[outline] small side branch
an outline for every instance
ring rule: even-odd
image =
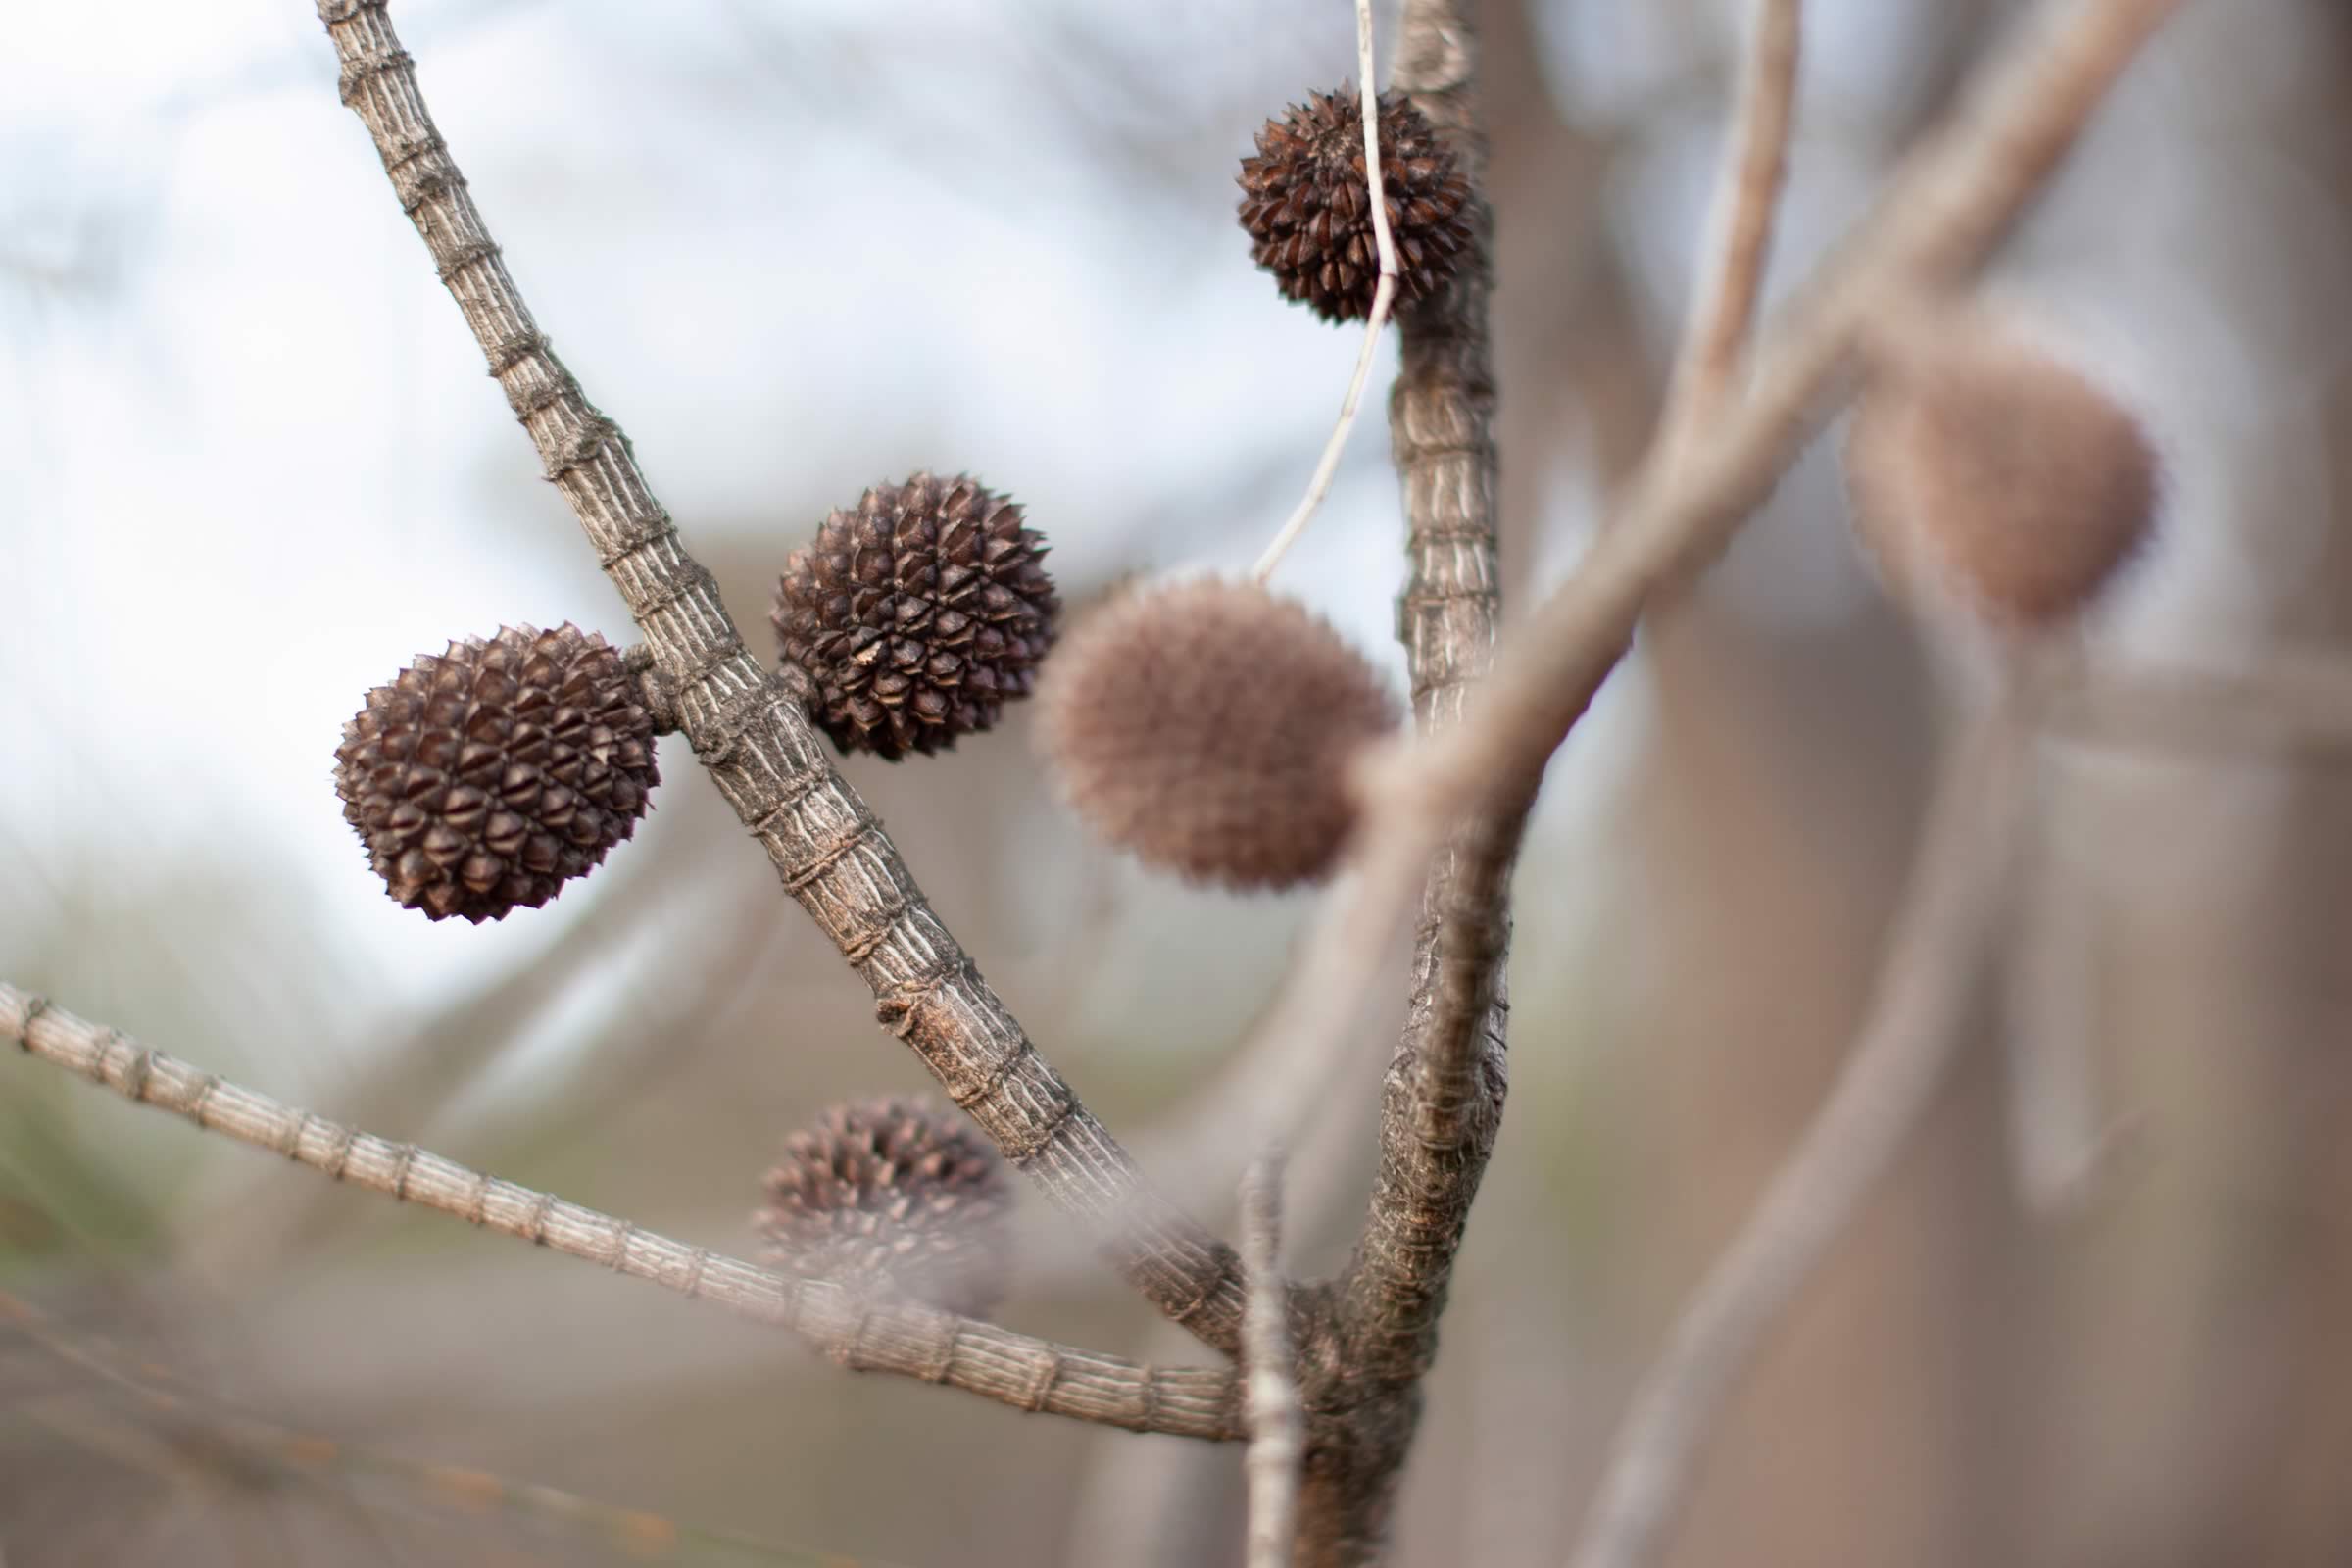
[[[267,1150],[348,1184],[464,1219],[482,1229],[543,1247],[795,1332],[851,1369],[887,1372],[960,1389],[1015,1407],[1133,1430],[1225,1442],[1241,1437],[1237,1374],[1226,1368],[1153,1368],[1067,1348],[909,1302],[875,1300],[827,1282],[791,1280],[737,1259],[639,1229],[631,1223],[474,1171],[410,1144],[395,1143],[295,1108],[217,1077],[0,981],[0,1042],[216,1133]]]
[[[1253,1163],[1242,1187],[1243,1256],[1251,1281],[1245,1320],[1246,1391],[1250,1435],[1247,1462],[1250,1494],[1249,1568],[1290,1568],[1295,1544],[1299,1472],[1304,1450],[1304,1422],[1288,1329],[1289,1293],[1280,1268],[1282,1161],[1270,1154]]]
[[[1984,967],[2028,796],[2027,731],[2013,698],[2005,698],[1948,767],[1934,805],[1910,893],[1858,1040],[1827,1102],[1743,1229],[1713,1266],[1686,1307],[1659,1358],[1634,1396],[1573,1561],[1574,1568],[1638,1568],[1652,1557],[1686,1489],[1696,1451],[1758,1347],[1909,1140],[1957,1052],[1969,998]]]
[[[1231,1354],[1238,1348],[1243,1288],[1234,1251],[1146,1185],[1130,1156],[1039,1052],[933,909],[875,815],[833,766],[823,739],[781,681],[750,653],[710,573],[688,552],[671,517],[653,494],[618,425],[590,403],[532,318],[421,96],[413,63],[387,18],[387,0],[317,0],[340,63],[340,95],[368,128],[402,208],[416,228],[500,385],[634,619],[697,758],[773,863],[785,887],[872,990],[881,1021],[913,1049],[951,1097],[1060,1210],[1103,1238],[1112,1260],[1147,1298],[1206,1343]]]

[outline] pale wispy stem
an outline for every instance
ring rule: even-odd
[[[1302,1052],[1319,1052],[1353,1020],[1348,1002],[1376,986],[1383,942],[1401,922],[1423,871],[1455,824],[1533,794],[1545,764],[1624,654],[1643,611],[1715,558],[1834,408],[1831,394],[1882,302],[1918,286],[1923,275],[1948,279],[1980,262],[2046,178],[2130,61],[2180,0],[2083,0],[2045,5],[2007,51],[1971,84],[1952,119],[1904,166],[1865,225],[1788,307],[1759,349],[1752,391],[1669,463],[1652,451],[1577,569],[1511,640],[1448,735],[1392,748],[1366,769],[1369,819],[1351,892],[1319,911],[1289,976],[1256,1029]]]
[[[483,1230],[550,1249],[794,1332],[851,1369],[888,1372],[953,1387],[1017,1407],[1133,1430],[1222,1441],[1241,1437],[1238,1377],[1230,1368],[1152,1368],[1053,1344],[906,1301],[876,1299],[826,1282],[789,1279],[713,1250],[685,1244],[532,1189],[487,1176],[421,1149],[358,1131],[231,1083],[0,981],[0,1042],[210,1131],[261,1148],[338,1181],[460,1218]]]
[[[874,993],[879,1019],[914,1051],[952,1098],[1060,1210],[1097,1236],[1129,1282],[1170,1318],[1228,1354],[1238,1349],[1243,1288],[1234,1251],[1150,1188],[1128,1154],[1040,1053],[932,907],[877,818],[833,765],[826,743],[779,674],[750,653],[709,571],[688,553],[673,520],[652,492],[619,426],[590,403],[534,321],[420,94],[413,62],[388,21],[385,0],[317,0],[340,63],[340,95],[368,128],[401,207],[416,227],[515,414],[642,632],[654,665],[675,691],[678,722],[708,774],[771,859],[784,886]]]
[[[1242,1252],[1250,1282],[1245,1319],[1246,1399],[1250,1436],[1246,1461],[1249,1484],[1248,1568],[1290,1568],[1294,1548],[1299,1473],[1304,1451],[1304,1421],[1288,1326],[1289,1294],[1280,1263],[1282,1158],[1270,1153],[1253,1162],[1242,1185]]]
[[[1637,1568],[1654,1555],[1688,1484],[1700,1446],[1764,1338],[1826,1255],[1917,1127],[1957,1052],[1973,994],[1984,969],[2028,802],[2026,699],[2009,694],[1975,728],[1946,768],[1931,809],[1903,911],[1897,918],[1865,1022],[1830,1095],[1740,1234],[1711,1265],[1633,1396],[1572,1560],[1573,1568]]]
[[[1378,261],[1375,294],[1359,352],[1335,424],[1303,497],[1255,564],[1252,575],[1259,583],[1267,579],[1315,513],[1326,495],[1354,423],[1378,342],[1394,301],[1398,271],[1396,253],[1385,207],[1385,190],[1380,158],[1372,0],[1356,0],[1359,92],[1370,209]]]
[[[1733,391],[1760,298],[1781,193],[1786,180],[1797,89],[1802,0],[1754,0],[1742,60],[1738,97],[1707,228],[1690,320],[1669,385],[1660,440],[1670,446],[1688,442]]]

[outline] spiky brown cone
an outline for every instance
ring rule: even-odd
[[[1302,606],[1249,583],[1203,580],[1121,595],[1076,626],[1045,674],[1038,740],[1070,804],[1099,834],[1154,866],[1236,888],[1279,888],[1321,878],[1333,871],[1358,813],[1347,767],[1359,749],[1395,728],[1399,711],[1380,674],[1326,622]]]
[[[1379,264],[1364,160],[1360,95],[1347,88],[1315,95],[1258,130],[1256,155],[1242,159],[1240,215],[1257,265],[1273,274],[1283,294],[1333,322],[1369,318],[1377,286]],[[1471,222],[1469,183],[1426,118],[1402,93],[1392,91],[1380,96],[1378,120],[1385,205],[1399,265],[1395,300],[1398,308],[1437,293],[1452,274],[1458,258],[1477,242]]]
[[[517,906],[540,906],[632,833],[658,781],[653,723],[616,649],[567,623],[553,629],[502,628],[493,639],[453,641],[441,656],[421,656],[390,684],[372,690],[337,749],[336,784],[344,809],[392,898],[438,920],[457,914],[474,922],[502,917]]]
[[[959,736],[992,727],[1006,701],[1027,695],[1054,633],[1060,603],[1041,560],[1048,548],[1040,534],[1022,525],[1020,507],[962,476],[945,479],[920,471],[904,483],[868,489],[855,511],[832,511],[809,547],[789,557],[770,612],[785,661],[809,676],[808,712],[844,752],[868,751],[889,760],[950,748]]]
[[[764,1178],[766,1203],[756,1218],[774,1263],[803,1277],[827,1279],[854,1288],[902,1294],[964,1315],[983,1316],[1002,1298],[1006,1277],[1006,1219],[1012,1202],[997,1153],[944,1105],[922,1099],[879,1099],[839,1105],[826,1112],[818,1127],[791,1134],[784,1158]]]
[[[1856,528],[1892,592],[1914,609],[1934,611],[1955,603],[1998,629],[2032,631],[2063,623],[2091,603],[2149,535],[2158,497],[2158,461],[2138,420],[2108,392],[2000,324],[1971,311],[1928,325],[1897,341],[1864,385],[1845,448],[1844,464]]]

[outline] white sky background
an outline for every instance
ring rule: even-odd
[[[619,639],[628,628],[393,201],[360,124],[334,98],[331,52],[303,0],[19,8],[0,61],[0,972],[43,955],[59,928],[119,929],[114,899],[206,959],[298,936],[318,982],[398,1008],[528,951],[585,905],[576,894],[498,927],[436,925],[391,907],[364,866],[328,783],[333,744],[367,689],[452,636],[572,618]],[[557,350],[623,427],[691,542],[756,524],[778,564],[827,508],[918,466],[966,466],[1024,501],[1073,591],[1127,569],[1246,564],[1297,496],[1342,390],[1356,340],[1286,305],[1251,268],[1232,215],[1232,166],[1266,112],[1353,73],[1349,8],[1242,3],[1149,11],[1075,0],[556,5],[515,0],[404,0],[397,14],[436,116]],[[1874,171],[1853,149],[1909,95],[1922,1],[1823,0],[1812,9],[1795,215],[1775,280],[1787,280],[1840,228]],[[1281,575],[1391,667],[1398,519],[1381,408],[1388,351],[1330,508]],[[1546,12],[1547,74],[1580,114],[1624,128],[1688,70],[1639,0],[1598,0]],[[1802,624],[1849,615],[1865,587],[1835,519],[1834,475],[1804,469],[1795,506],[1718,579],[1761,616]],[[1639,258],[1653,332],[1672,321],[1713,155],[1712,115],[1696,115],[1630,160],[1614,215]],[[2260,208],[2255,223],[2342,221],[2277,171],[2195,187]],[[234,938],[205,925],[209,878],[265,882],[271,924]],[[1606,731],[1553,781],[1553,823],[1606,808]],[[1559,457],[1547,576],[1564,567],[1592,507],[1591,482]],[[2283,331],[2278,346],[2337,354],[2341,334]],[[676,749],[663,794],[705,788]],[[270,990],[224,975],[267,1019]],[[733,605],[758,647],[764,606]]]

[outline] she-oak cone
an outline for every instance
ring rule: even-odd
[[[544,632],[526,626],[502,628],[492,640],[456,640],[439,656],[421,656],[390,683],[372,690],[337,749],[336,785],[346,815],[394,900],[436,920],[458,915],[477,923],[548,902],[571,878],[586,874],[634,830],[658,782],[653,722],[616,649],[567,623]]]

